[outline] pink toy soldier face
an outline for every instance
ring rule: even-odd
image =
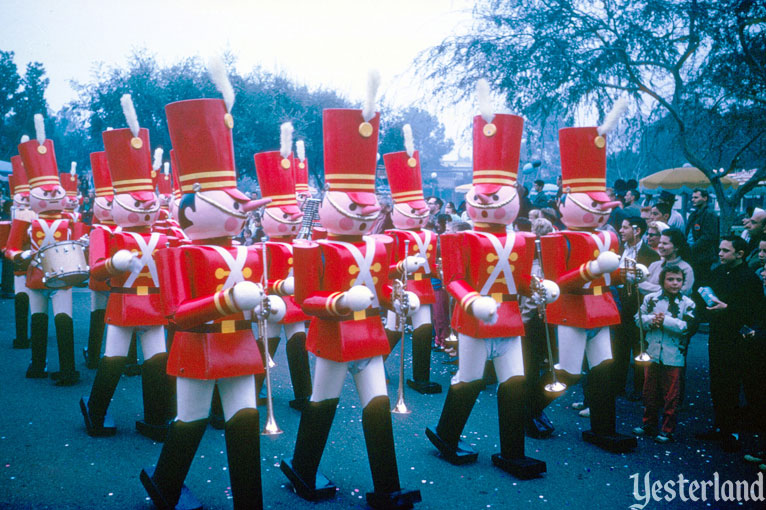
[[[381,208],[375,195],[371,193],[363,194],[371,196],[365,205],[354,201],[348,193],[337,191],[328,191],[325,195],[319,210],[320,217],[322,226],[330,233],[338,235],[363,235],[369,233],[375,220],[380,213]]]
[[[233,237],[240,233],[247,218],[247,212],[262,206],[270,200],[266,199],[253,200],[249,201],[235,198],[225,191],[221,190],[209,190],[184,195],[179,206],[179,223],[188,237],[193,240],[210,239],[220,237]]]
[[[16,210],[26,210],[30,208],[30,199],[28,194],[22,193],[17,193],[13,195],[13,204]]]
[[[37,214],[50,211],[60,211],[64,209],[65,195],[65,191],[61,185],[46,185],[41,187],[32,188],[30,192],[30,206]]]
[[[414,230],[420,229],[428,222],[429,212],[425,202],[421,201],[394,204],[392,212],[392,222],[397,229]]]
[[[112,205],[112,216],[115,223],[122,227],[136,227],[152,225],[156,221],[159,210],[159,202],[155,193],[151,192],[141,192],[141,195],[128,193],[115,194]]]
[[[477,190],[476,186],[473,186],[466,195],[466,209],[470,218],[475,222],[509,225],[514,221],[518,214],[519,210],[519,203],[516,188],[511,186],[499,186],[497,190],[492,193],[484,193]]]
[[[71,211],[75,209],[79,204],[79,198],[75,196],[74,197],[70,196],[66,196],[64,200],[64,208]]]
[[[570,229],[594,229],[604,225],[607,221],[612,209],[619,205],[619,202],[613,201],[603,201],[592,198],[588,193],[580,192],[578,193],[570,193],[563,195],[561,203],[559,207],[562,222]]]
[[[173,203],[173,198],[172,194],[160,194],[158,195],[159,199],[159,202],[161,207],[168,208],[168,210],[171,206],[172,201]]]
[[[95,198],[94,203],[94,207],[93,211],[95,216],[100,222],[109,221],[113,220],[111,211],[112,205],[112,201],[106,197],[100,196]]]
[[[293,212],[289,212],[280,207],[266,207],[262,216],[262,227],[265,233],[270,236],[280,236],[295,235],[299,232],[302,221],[303,214],[300,210]]]

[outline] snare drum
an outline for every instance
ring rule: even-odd
[[[35,256],[32,264],[41,270],[43,274],[42,282],[47,288],[55,289],[79,285],[88,279],[89,271],[85,251],[85,244],[77,240],[70,240],[49,245],[39,250]]]

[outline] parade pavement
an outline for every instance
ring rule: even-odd
[[[640,494],[644,491],[644,477],[649,470],[651,481],[678,480],[680,473],[688,480],[713,480],[716,472],[721,480],[756,480],[757,468],[742,461],[742,454],[723,453],[717,445],[694,440],[694,433],[711,425],[712,414],[707,373],[707,335],[695,336],[690,347],[687,376],[687,395],[682,408],[675,442],[663,445],[639,437],[636,453],[610,454],[582,441],[580,435],[590,424],[570,406],[583,396],[579,385],[551,405],[547,413],[557,428],[554,437],[546,440],[527,439],[527,455],[546,461],[547,473],[541,478],[525,481],[517,480],[492,465],[491,455],[499,451],[495,385],[481,393],[463,434],[479,453],[478,463],[454,467],[440,458],[424,434],[425,426],[437,424],[446,394],[420,395],[408,389],[405,401],[412,411],[411,415],[392,415],[402,487],[421,490],[423,500],[416,509],[554,508],[627,508],[647,502],[634,499],[634,473],[640,480]],[[48,380],[28,380],[24,378],[30,351],[10,348],[14,335],[13,299],[0,301],[0,417],[0,508],[50,508],[153,509],[139,479],[140,468],[155,464],[162,446],[136,433],[134,422],[142,416],[140,377],[122,377],[110,408],[118,429],[116,437],[92,438],[86,434],[78,403],[80,397],[88,394],[96,372],[85,368],[81,353],[87,338],[90,300],[87,290],[75,289],[74,300],[76,357],[83,380],[73,387],[56,387]],[[295,495],[278,467],[280,460],[291,457],[300,414],[287,406],[292,397],[283,343],[275,358],[278,365],[274,370],[274,415],[284,434],[261,438],[262,474],[265,508],[296,509],[365,508],[364,493],[372,489],[361,422],[362,411],[350,375],[347,379],[320,469],[340,488],[335,500],[312,504]],[[208,427],[185,483],[208,509],[232,509],[223,432]],[[641,404],[617,399],[618,429],[625,434],[640,423]],[[683,502],[678,496],[662,502],[649,501],[645,508],[723,508],[727,503],[713,501],[709,490],[707,502]],[[444,363],[450,359],[445,353],[433,353],[434,379],[446,389],[456,366]],[[391,402],[396,402],[399,357],[394,353],[387,362]],[[49,369],[58,369],[55,332],[51,319],[48,349]],[[764,508],[753,501],[743,503],[737,508]],[[265,421],[266,407],[260,407],[262,425]]]

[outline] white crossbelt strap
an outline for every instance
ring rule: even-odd
[[[38,224],[45,235],[41,243],[35,247],[38,249],[40,249],[49,245],[54,244],[57,242],[55,238],[55,233],[62,222],[66,220],[62,219],[58,219],[52,222],[50,228],[47,221],[42,219],[38,219]],[[35,239],[30,236],[33,243]]]
[[[411,232],[420,254],[426,261],[424,267],[423,265],[426,274],[430,274],[431,270],[428,258],[427,248],[430,244],[431,240],[432,232],[428,230],[423,230],[425,237],[422,241],[418,232]]]
[[[237,283],[244,281],[243,269],[245,265],[248,252],[248,248],[244,246],[237,246],[236,260],[226,249],[219,246],[210,246],[220,255],[229,269],[229,274],[223,285],[222,290],[228,289],[232,287]]]
[[[330,241],[345,247],[351,253],[354,258],[359,269],[359,274],[352,285],[362,285],[368,288],[373,294],[373,307],[379,307],[379,301],[371,272],[371,267],[374,259],[376,242],[374,237],[364,236],[365,246],[365,252],[364,256],[357,247],[350,243],[338,241]]]
[[[508,292],[508,294],[516,294],[515,282],[513,278],[513,271],[511,270],[509,258],[512,252],[515,241],[515,232],[509,231],[506,237],[505,245],[504,247],[495,235],[483,232],[477,232],[488,239],[492,245],[498,258],[496,265],[480,291],[480,295],[488,295],[489,291],[501,273],[505,279]]]
[[[155,286],[159,286],[159,282],[157,270],[155,262],[153,258],[153,253],[160,239],[160,233],[152,233],[147,244],[139,233],[132,232],[124,232],[132,237],[137,245],[141,253],[141,259],[140,257],[141,266],[137,271],[133,271],[124,284],[123,288],[130,288],[139,276],[144,267],[148,268],[153,282]]]
[[[607,232],[603,232],[604,238],[602,239],[599,233],[592,234],[594,233],[589,234],[598,247],[599,253],[603,253],[609,251],[611,242],[611,235]],[[603,276],[605,283],[607,286],[611,284],[611,278],[609,273],[605,273],[601,276]],[[583,288],[589,288],[592,282],[588,281]]]

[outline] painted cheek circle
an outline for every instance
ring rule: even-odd
[[[138,214],[136,213],[131,212],[128,216],[127,218],[129,222],[133,223],[137,223],[138,222],[140,218]]]
[[[506,216],[506,212],[505,209],[501,208],[496,210],[495,210],[493,214],[495,219],[502,219]]]
[[[593,222],[595,218],[593,214],[591,213],[585,213],[582,218],[583,222],[589,224]]]
[[[283,233],[288,231],[288,226],[284,224],[279,224],[278,226],[278,230]]]
[[[338,221],[339,226],[342,230],[351,231],[354,227],[354,222],[352,219],[348,218],[343,218]]]
[[[42,200],[41,199],[38,203],[38,206],[42,208],[44,208],[48,205],[46,201]]]
[[[224,229],[228,232],[232,232],[236,231],[239,225],[239,221],[235,218],[230,217],[225,221],[224,225]]]
[[[419,221],[411,218],[407,218],[406,223],[409,227],[413,227],[418,225],[419,223]]]

